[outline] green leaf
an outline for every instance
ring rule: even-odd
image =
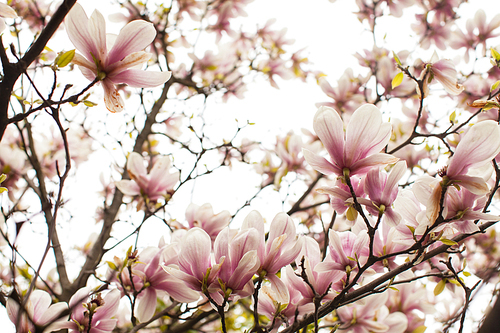
[[[494,91],[499,85],[500,84],[500,80],[496,81],[491,87],[490,92]]]
[[[446,283],[446,279],[442,279],[436,286],[434,289],[434,295],[436,296],[440,294],[444,290]]]
[[[500,61],[500,53],[493,48],[489,49],[491,50],[491,54],[493,58],[497,61]]]
[[[107,263],[110,269],[117,271],[118,269],[116,265],[112,262],[110,261],[105,262]]]
[[[451,123],[455,123],[456,115],[456,111],[454,111],[450,114],[449,119]]]
[[[402,64],[399,58],[395,52],[393,50],[393,56],[396,62],[399,66],[402,66]]]
[[[413,333],[423,333],[425,332],[427,327],[423,325],[422,325],[418,327],[411,332]]]
[[[75,55],[75,49],[68,51],[61,54],[57,57],[56,61],[56,65],[60,68],[67,66],[73,59]]]
[[[85,100],[84,99],[83,104],[88,107],[93,107],[97,105],[98,104],[87,100]]]
[[[459,244],[458,243],[452,240],[446,239],[447,238],[442,238],[438,241],[441,241],[443,244],[451,246],[455,245]]]
[[[392,89],[396,88],[398,86],[402,83],[404,77],[404,73],[402,72],[400,72],[393,78],[392,83]]]
[[[357,220],[358,212],[356,210],[353,206],[350,206],[347,211],[345,215],[346,219],[350,221],[355,221]]]

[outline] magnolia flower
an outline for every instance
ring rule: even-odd
[[[172,72],[157,72],[145,71],[135,68],[149,60],[152,55],[143,51],[154,39],[156,35],[156,31],[152,23],[141,20],[132,21],[123,28],[118,36],[106,35],[106,30],[104,18],[100,12],[95,10],[89,20],[81,6],[77,3],[66,17],[66,25],[69,38],[74,45],[83,55],[75,54],[72,62],[79,65],[84,76],[91,81],[97,79],[102,83],[104,90],[104,99],[106,107],[112,112],[122,111],[124,107],[123,101],[114,84],[125,83],[132,87],[141,88],[154,87],[164,83],[170,78]]]
[[[17,14],[14,9],[7,5],[2,3],[0,3],[0,17],[5,18],[14,18],[18,17]],[[2,32],[5,28],[6,27],[4,22],[1,18],[0,21],[0,32]]]
[[[344,135],[343,121],[335,110],[328,107],[320,107],[315,115],[313,126],[315,131],[331,157],[330,161],[304,148],[303,153],[306,160],[313,168],[324,174],[334,173],[342,177],[346,171],[350,175],[366,173],[373,167],[397,162],[398,158],[380,152],[390,139],[391,131],[391,124],[382,122],[382,116],[378,108],[373,105],[366,104],[358,108],[352,115]]]
[[[391,207],[396,198],[398,193],[398,181],[402,178],[406,171],[406,162],[400,161],[393,167],[388,175],[380,170],[375,168],[369,171],[364,182],[365,191],[368,195],[370,199],[362,198],[357,199],[361,204],[365,205],[367,209],[372,215],[376,216],[380,214],[384,214],[385,222],[392,226],[398,225],[401,220],[401,216]]]
[[[260,241],[259,232],[254,228],[245,229],[235,233],[227,227],[220,232],[215,241],[214,246],[214,254],[216,262],[221,262],[221,266],[218,274],[219,290],[217,294],[211,294],[212,298],[221,306],[224,298],[230,290],[229,298],[233,300],[251,295],[254,291],[251,279],[258,270],[261,265],[257,252]]]
[[[157,159],[149,173],[144,165],[144,159],[139,153],[132,152],[129,157],[127,163],[127,170],[132,180],[122,180],[116,183],[116,185],[120,191],[126,195],[132,196],[141,195],[152,201],[155,201],[167,195],[173,190],[174,186],[179,181],[179,172],[177,171],[170,173],[170,159],[168,156],[164,156]]]
[[[51,305],[52,301],[51,296],[46,292],[42,290],[34,290],[31,294],[26,305],[26,312],[20,310],[19,304],[11,298],[8,298],[6,308],[9,319],[16,325],[16,332],[20,333],[39,332],[39,330],[36,330],[35,325],[40,326],[47,326],[42,332],[50,332],[58,330],[53,324],[56,325],[65,319],[62,316],[64,310],[67,309],[67,303],[62,302]]]
[[[318,264],[317,270],[320,272],[326,272],[332,270],[342,271],[349,275],[353,271],[357,271],[358,265],[363,266],[369,253],[368,247],[369,237],[366,231],[362,230],[357,235],[350,231],[339,232],[330,229],[329,236],[329,258],[321,263]]]
[[[426,64],[424,69],[421,73],[420,80],[425,79],[423,83],[423,97],[425,98],[428,94],[428,84],[432,82],[434,79],[442,84],[445,90],[450,94],[454,95],[458,95],[464,90],[464,86],[457,83],[457,72],[454,65],[452,61],[448,59],[444,59],[438,60],[438,57],[436,53],[434,53],[429,63]],[[420,89],[417,84],[417,91],[420,96],[421,94]]]
[[[219,233],[214,243],[214,254],[211,256],[212,244],[210,236],[202,229],[195,227],[186,232],[182,239],[178,259],[178,264],[162,265],[163,269],[168,273],[183,281],[188,288],[210,296],[217,304],[222,305],[225,300],[248,296],[253,293],[253,285],[251,279],[260,266],[260,261],[257,255],[257,250],[259,243],[259,234],[256,229],[251,228],[237,232],[227,227]]]
[[[283,267],[289,264],[295,260],[302,248],[302,238],[297,240],[295,226],[291,218],[285,213],[278,213],[271,222],[269,233],[266,240],[264,229],[264,221],[260,213],[256,211],[252,211],[245,219],[241,228],[253,228],[257,229],[260,235],[260,242],[256,252],[261,264],[259,271],[263,272],[270,277],[275,274]]]
[[[427,210],[427,216],[431,224],[435,222],[440,210],[440,202],[443,189],[452,186],[464,187],[476,195],[483,195],[489,192],[489,188],[485,181],[480,177],[467,175],[469,169],[481,167],[492,160],[500,151],[500,127],[495,121],[487,120],[479,123],[471,127],[459,143],[453,156],[446,167],[442,169],[439,173],[442,179],[439,183],[435,182],[417,181],[416,184],[413,189],[420,202],[426,204]]]
[[[111,333],[116,325],[117,319],[111,319],[116,313],[118,309],[120,297],[120,291],[117,289],[112,290],[102,298],[100,293],[93,294],[90,287],[85,287],[78,290],[71,298],[69,302],[69,307],[71,312],[70,321],[59,323],[55,325],[58,329],[66,328],[71,333],[83,332],[94,333]]]
[[[129,289],[139,293],[136,304],[136,317],[141,322],[148,321],[155,313],[158,297],[168,295],[180,302],[188,303],[196,301],[199,297],[198,293],[184,287],[184,283],[165,272],[159,264],[168,265],[173,262],[163,262],[164,251],[172,250],[172,246],[164,249],[156,247],[148,247],[137,256],[138,261],[130,268],[125,267],[122,272],[121,281],[127,281]],[[133,281],[129,280],[131,276]],[[176,258],[172,258],[174,262]]]
[[[386,332],[401,333],[406,332],[407,324],[407,318],[403,313],[399,312],[390,313],[385,304],[388,298],[388,293],[374,294],[367,297],[360,301],[348,306],[341,307],[336,310],[339,320],[342,324],[340,330],[348,329],[352,333]]]
[[[211,205],[207,203],[201,206],[191,203],[186,210],[185,216],[190,228],[197,227],[202,229],[207,232],[213,241],[214,241],[218,234],[222,229],[228,225],[231,219],[231,215],[229,211],[225,210],[217,214],[213,214],[213,210]]]
[[[298,291],[303,298],[296,304],[301,305],[313,302],[314,298],[318,295],[324,295],[324,300],[331,299],[336,296],[335,291],[342,289],[340,280],[344,276],[343,272],[332,269],[321,269],[322,261],[322,257],[318,242],[310,237],[304,237],[303,246],[302,250],[295,262],[298,268],[297,272],[289,265],[285,267],[286,275],[287,279],[286,284],[288,288]],[[302,273],[307,276],[308,284],[302,279]]]

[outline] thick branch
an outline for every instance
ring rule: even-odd
[[[105,245],[110,236],[111,230],[123,200],[123,194],[116,188],[111,205],[105,208],[105,215],[102,228],[97,239],[88,255],[84,264],[78,276],[70,288],[62,292],[61,300],[68,301],[71,296],[79,289],[85,286],[89,277],[95,272],[95,269],[100,262],[106,250]],[[167,98],[168,91],[172,83],[169,80],[164,86],[162,94],[153,106],[145,122],[144,127],[135,142],[134,151],[140,153],[143,145],[152,131],[152,126],[156,121],[156,117],[158,114]],[[127,179],[128,175],[125,167],[122,175],[122,179]]]
[[[5,53],[4,46],[0,38],[0,59],[2,62],[4,78],[0,85],[0,141],[8,124],[8,110],[11,94],[15,83],[31,64],[43,51],[47,43],[55,33],[70,10],[76,2],[76,0],[64,0],[64,1],[53,15],[47,25],[46,25],[37,39],[31,46],[22,58],[16,63],[10,63]]]

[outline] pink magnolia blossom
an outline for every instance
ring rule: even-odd
[[[220,287],[217,293],[211,295],[220,306],[223,301],[224,294],[229,295],[229,299],[237,300],[240,297],[247,297],[253,293],[253,284],[251,279],[258,270],[261,264],[257,254],[257,250],[260,242],[259,233],[256,228],[251,228],[239,231],[236,234],[227,227],[220,232],[214,244],[214,250],[215,260],[222,263],[218,274]]]
[[[453,31],[450,42],[450,46],[454,49],[459,49],[465,46],[465,53],[464,58],[466,62],[469,62],[469,51],[475,50],[478,45],[482,43],[483,49],[483,55],[485,57],[487,48],[486,45],[486,41],[491,38],[498,36],[498,33],[493,33],[493,31],[500,27],[500,14],[498,14],[488,23],[486,23],[486,13],[480,8],[475,14],[473,19],[468,19],[466,23],[466,33],[462,32],[459,28]]]
[[[340,271],[349,274],[353,271],[357,271],[358,265],[363,266],[369,253],[368,247],[369,239],[368,235],[365,230],[360,231],[357,235],[350,231],[338,232],[330,229],[329,236],[329,258],[318,265],[318,271],[322,272],[332,270]]]
[[[2,18],[16,18],[18,17],[16,12],[14,9],[7,5],[3,3],[0,3],[0,32],[2,32],[5,28],[6,27],[4,22]]]
[[[130,176],[131,180],[122,180],[116,183],[116,185],[120,191],[126,195],[133,196],[140,195],[150,200],[155,201],[172,193],[174,186],[179,180],[179,172],[177,171],[170,173],[170,158],[167,156],[159,157],[154,164],[149,174],[145,166],[143,157],[139,153],[132,152],[129,157],[127,163],[127,170]]]
[[[442,179],[440,183],[434,182],[422,182],[422,187],[414,186],[414,191],[418,199],[427,206],[427,216],[431,224],[435,222],[440,210],[440,201],[443,189],[450,186],[455,186],[464,187],[474,194],[481,195],[488,193],[489,189],[487,184],[481,177],[473,176],[467,174],[470,169],[481,167],[491,161],[500,151],[500,127],[495,121],[488,120],[477,123],[470,128],[459,143],[454,153],[447,166],[438,173]]]
[[[380,170],[375,168],[369,171],[364,182],[365,191],[368,195],[369,199],[363,198],[359,198],[358,201],[362,204],[366,206],[366,208],[372,215],[377,216],[383,214],[385,222],[392,226],[398,225],[401,220],[401,216],[391,207],[396,198],[398,193],[398,181],[402,178],[406,171],[406,162],[400,161],[393,167],[388,175]]]
[[[434,44],[441,50],[446,50],[446,42],[450,39],[451,31],[451,20],[444,22],[436,16],[433,16],[429,21],[427,13],[423,14],[415,14],[418,23],[411,25],[412,29],[419,35],[421,36],[420,45],[423,49],[429,49],[430,45]]]
[[[492,221],[500,220],[500,217],[495,215],[484,213],[482,211],[487,200],[487,196],[474,194],[465,188],[458,190],[454,187],[449,187],[446,194],[446,199],[444,203],[443,216],[445,219],[452,222],[439,226],[434,230],[437,232],[447,228],[445,234],[454,235],[457,231],[461,233],[474,233],[479,231],[478,225],[474,222],[475,220]],[[431,221],[426,221],[427,224],[421,222],[419,226],[416,230],[416,233],[420,234],[424,232],[426,226],[429,225]]]
[[[195,227],[186,232],[180,243],[180,248],[177,265],[162,265],[163,269],[168,273],[183,281],[187,288],[198,292],[204,294],[209,291],[208,288],[217,283],[217,275],[222,263],[225,258],[220,258],[219,263],[212,263],[211,257],[212,249],[212,242],[209,235],[202,229]]]
[[[16,326],[16,332],[21,333],[39,332],[35,329],[35,325],[40,326],[47,326],[42,332],[52,332],[60,329],[55,326],[60,322],[66,320],[62,316],[63,311],[67,308],[67,303],[63,302],[52,304],[52,298],[48,293],[42,290],[34,290],[31,294],[26,304],[26,312],[20,310],[19,304],[11,298],[8,298],[6,306],[7,314],[9,318]]]
[[[454,65],[452,61],[448,59],[442,59],[438,60],[438,57],[436,53],[434,53],[429,63],[426,64],[424,69],[421,73],[420,78],[422,81],[425,77],[424,83],[423,94],[424,99],[428,94],[428,86],[434,79],[442,84],[445,90],[450,94],[454,95],[458,95],[464,90],[464,86],[457,83],[457,72]],[[420,91],[418,86],[417,92],[421,95]]]
[[[280,269],[295,260],[302,248],[302,241],[297,240],[295,226],[291,218],[285,213],[278,213],[273,219],[270,226],[268,235],[266,240],[264,228],[264,221],[261,215],[256,211],[252,211],[245,219],[242,226],[243,229],[250,228],[255,228],[260,233],[260,242],[257,250],[257,254],[260,260],[261,266],[258,270],[270,275],[276,274]]]
[[[316,104],[317,107],[322,106],[326,106],[334,108],[343,114],[350,115],[365,102],[365,98],[362,91],[360,91],[360,87],[363,85],[364,81],[360,76],[355,77],[351,68],[347,68],[339,80],[336,87],[332,87],[324,76],[318,77],[318,83],[323,92],[329,97],[333,99],[333,102],[324,102]]]
[[[100,293],[94,294],[90,287],[85,287],[78,290],[70,299],[69,306],[71,313],[69,321],[63,322],[56,325],[58,329],[68,328],[70,333],[86,332],[91,333],[111,333],[116,325],[117,319],[112,319],[115,315],[118,309],[120,297],[119,289],[115,289],[109,292],[102,298]]]
[[[402,312],[407,317],[408,325],[406,332],[413,332],[419,327],[424,326],[425,320],[420,314],[432,314],[435,310],[429,301],[428,292],[419,282],[411,282],[411,283],[398,284],[397,290],[390,289],[388,290],[389,296],[385,305],[386,305],[391,313],[396,312]],[[408,271],[399,275],[399,279],[410,279],[415,278],[415,273]]]
[[[384,305],[388,297],[388,293],[374,294],[367,297],[360,301],[348,306],[341,307],[336,310],[339,320],[342,324],[340,330],[352,333],[386,332],[397,333],[402,333],[406,332],[407,324],[407,318],[403,313],[399,312],[389,313],[388,308]]]
[[[214,241],[221,230],[225,228],[229,223],[231,219],[231,215],[229,211],[225,210],[217,214],[213,214],[213,210],[211,205],[207,203],[201,206],[191,203],[186,210],[185,216],[190,228],[198,227],[202,229],[209,234],[210,238]]]
[[[281,275],[281,279],[285,288],[284,290],[278,290],[272,286],[264,285],[259,294],[258,310],[260,314],[265,315],[270,321],[274,320],[274,325],[271,332],[276,332],[282,323],[289,325],[293,324],[295,319],[300,320],[304,314],[314,311],[314,306],[312,303],[300,304],[303,298],[301,293],[290,283],[287,274],[291,272],[288,265],[286,270],[282,270]],[[292,274],[295,274],[292,269]]]
[[[301,305],[311,303],[319,295],[325,295],[324,300],[331,299],[336,296],[335,290],[342,288],[340,281],[344,274],[340,271],[332,269],[321,269],[322,259],[318,242],[310,237],[305,237],[301,253],[296,260],[297,272],[290,265],[286,266],[287,285],[290,284],[290,287],[300,292],[302,299],[296,304]],[[301,276],[302,271],[301,264],[302,259],[304,259],[304,268],[309,284],[306,283]],[[336,288],[339,284],[341,288]],[[315,289],[312,291],[311,285]]]
[[[154,315],[158,297],[168,295],[180,302],[188,303],[198,300],[199,294],[184,287],[182,282],[165,272],[160,265],[168,265],[172,263],[177,263],[177,260],[164,261],[164,252],[169,251],[173,252],[171,246],[164,249],[156,247],[148,247],[141,252],[137,257],[137,261],[131,268],[131,275],[129,269],[125,267],[121,273],[122,277],[121,281],[126,281],[130,282],[130,277],[132,275],[133,283],[129,283],[125,286],[138,292],[140,291],[136,305],[136,317],[140,322],[144,322],[148,320]]]
[[[339,214],[345,213],[348,209],[350,210],[346,215],[346,219],[350,222],[354,223],[357,218],[357,214],[353,206],[353,202],[351,193],[349,188],[342,179],[337,179],[334,187],[326,186],[322,186],[317,189],[317,192],[327,194],[330,196],[330,203],[333,209]],[[365,193],[364,178],[352,177],[351,182],[354,192],[358,200],[366,195]]]
[[[318,136],[330,155],[330,161],[308,150],[303,150],[306,161],[315,169],[324,174],[335,174],[343,177],[347,171],[347,175],[364,174],[376,166],[385,165],[397,162],[398,158],[380,152],[390,139],[391,131],[391,124],[382,122],[382,116],[378,108],[373,105],[365,104],[357,109],[352,115],[344,135],[344,124],[338,113],[329,107],[320,107],[315,116],[313,126]]]
[[[214,262],[212,258],[212,242],[209,235],[202,229],[196,227],[187,231],[180,244],[180,250],[178,258],[178,265],[163,265],[164,271],[185,282],[187,288],[197,291],[204,295],[209,295],[218,305],[222,305],[225,300],[231,300],[251,295],[253,291],[253,285],[251,279],[260,266],[257,250],[259,243],[259,233],[254,227],[238,232],[227,227],[218,234],[214,244]]]
[[[107,36],[104,18],[100,12],[95,10],[89,19],[80,4],[76,3],[66,18],[66,25],[69,38],[74,45],[83,55],[75,54],[73,62],[79,66],[84,76],[91,81],[97,79],[102,83],[104,90],[104,99],[106,107],[112,112],[123,111],[124,103],[114,84],[125,83],[132,87],[140,88],[155,87],[167,81],[171,77],[171,72],[156,72],[139,70],[135,67],[148,61],[152,55],[143,51],[154,39],[156,35],[156,31],[152,23],[141,20],[132,21],[125,26],[117,37]]]

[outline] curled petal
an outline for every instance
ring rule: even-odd
[[[113,46],[108,55],[108,65],[122,60],[124,56],[135,52],[141,51],[149,45],[153,41],[156,36],[156,31],[152,23],[141,20],[137,20],[129,23],[121,30]]]
[[[353,113],[346,130],[346,143],[345,152],[346,164],[350,165],[372,153],[377,153],[381,151],[384,146],[388,143],[391,133],[391,125],[388,123],[382,123],[382,114],[376,106],[369,104],[365,104],[360,107]]]
[[[145,71],[137,69],[128,69],[110,77],[109,80],[115,83],[125,83],[132,87],[138,88],[142,88],[155,87],[164,83],[169,80],[171,76],[171,72],[167,72]]]
[[[343,121],[334,109],[327,107],[320,107],[314,117],[313,126],[316,133],[324,145],[335,164],[342,165],[344,158],[344,138]]]
[[[104,100],[106,108],[113,113],[122,111],[124,107],[124,103],[122,98],[113,83],[109,80],[104,79],[106,80],[102,81],[104,91]]]
[[[312,168],[324,174],[328,175],[334,173],[338,175],[342,175],[342,170],[337,165],[333,164],[327,160],[323,157],[306,149],[303,149],[302,151],[305,159]]]

